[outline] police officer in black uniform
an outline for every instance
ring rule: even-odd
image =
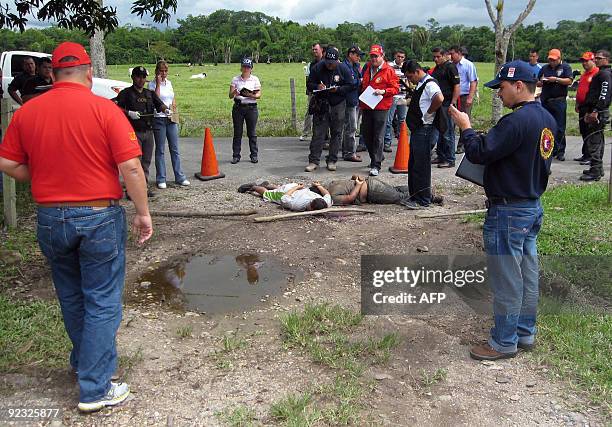
[[[141,164],[148,183],[148,174],[155,143],[153,130],[154,116],[155,111],[164,113],[168,115],[172,114],[171,110],[160,99],[155,92],[144,87],[148,73],[144,67],[138,66],[133,69],[131,74],[133,82],[132,86],[122,90],[114,100],[120,108],[123,108],[133,127],[142,150]]]
[[[473,163],[484,165],[484,184],[488,210],[483,229],[484,244],[487,255],[489,280],[494,297],[494,326],[487,344],[475,346],[470,351],[471,357],[478,360],[492,360],[514,357],[520,348],[526,350],[533,348],[534,344],[538,294],[538,266],[536,240],[542,224],[543,214],[540,198],[547,185],[557,129],[555,118],[534,99],[536,78],[525,61],[513,61],[503,65],[494,80],[485,84],[488,88],[496,89],[505,106],[514,110],[502,118],[485,136],[477,134],[471,127],[469,117],[451,106],[450,111],[452,118],[461,130],[461,140],[464,144],[466,157]]]

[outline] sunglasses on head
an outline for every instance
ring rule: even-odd
[[[600,60],[605,58],[601,56],[600,56],[595,56],[594,59]]]

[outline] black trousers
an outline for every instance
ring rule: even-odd
[[[258,112],[257,105],[251,104],[252,105],[245,104],[241,105],[235,104],[232,110],[233,130],[233,143],[232,147],[233,151],[233,157],[240,159],[241,146],[244,124],[246,121],[247,135],[249,140],[250,158],[257,158],[258,153],[256,128],[258,117]]]
[[[362,123],[361,132],[371,160],[370,163],[370,168],[375,168],[380,170],[382,166],[383,151],[384,143],[384,136],[386,128],[386,123],[388,114],[388,110],[374,110],[364,109],[362,112]]]
[[[430,156],[432,139],[436,134],[432,125],[423,125],[410,132],[410,154],[408,168],[408,183],[411,201],[412,200],[423,206],[428,206],[431,202],[431,163]]]
[[[603,158],[605,143],[605,137],[604,133],[605,127],[609,119],[609,115],[608,111],[603,111],[598,113],[599,123],[586,123],[586,136],[585,140],[589,156],[591,160],[589,174],[595,176],[599,177],[603,176]]]
[[[135,132],[142,152],[140,159],[146,181],[148,182],[148,178],[150,165],[152,160],[152,156],[154,151],[155,145],[154,133],[152,129],[151,130],[141,131]]]
[[[321,114],[313,114],[313,136],[311,140],[310,146],[309,163],[313,163],[319,165],[325,137],[329,130],[331,136],[328,156],[326,158],[327,163],[336,163],[338,159],[337,155],[341,144],[342,137],[342,133],[344,126],[346,101],[333,106],[329,106],[329,110]]]

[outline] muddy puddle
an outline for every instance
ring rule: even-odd
[[[284,291],[302,277],[300,273],[272,258],[249,253],[236,255],[211,255],[207,254],[197,255],[187,259],[181,258],[169,261],[141,275],[137,281],[133,292],[128,302],[135,305],[150,305],[154,304],[174,310],[214,314],[247,311],[264,304],[268,298]]]

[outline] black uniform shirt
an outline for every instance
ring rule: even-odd
[[[554,82],[548,82],[544,81],[542,87],[542,92],[540,98],[541,102],[544,103],[550,98],[563,98],[567,97],[569,86]],[[573,79],[572,69],[567,63],[560,63],[557,67],[551,68],[549,64],[545,64],[539,72],[538,79],[543,77],[568,78]]]
[[[584,106],[586,107],[587,112],[597,111],[602,112],[606,111],[610,106],[612,98],[612,72],[609,64],[599,67],[599,71],[593,78],[589,86]]]
[[[143,88],[142,92],[138,92],[133,85],[122,90],[115,99],[118,106],[129,111],[136,111],[143,115],[140,120],[133,120],[127,116],[135,131],[144,131],[151,130],[153,125],[153,115],[155,111],[162,112],[167,108],[156,94],[155,92],[145,88]]]
[[[537,102],[533,101],[527,103],[501,118],[486,136],[476,134],[475,130],[467,129],[461,133],[461,140],[464,144],[466,157],[473,163],[485,165],[484,178],[484,187],[487,197],[538,199],[545,190],[547,186],[557,127],[556,120]]]
[[[436,66],[431,75],[438,83],[444,97],[443,105],[448,106],[451,104],[454,87],[460,84],[460,79],[458,71],[455,64],[451,61],[448,61],[440,66]]]
[[[26,81],[31,78],[35,76],[24,72],[23,72],[14,77],[14,78],[11,82],[8,87],[8,90],[11,91],[13,90],[18,91],[22,94],[23,86]]]
[[[326,87],[337,86],[336,92],[325,91],[315,93],[316,96],[327,98],[330,105],[334,106],[339,104],[346,99],[346,95],[353,90],[359,85],[359,81],[354,79],[350,70],[344,63],[338,62],[335,70],[330,70],[326,67],[324,59],[317,63],[312,69],[308,79],[307,88],[312,91],[318,89],[318,84],[323,83]]]
[[[52,82],[51,77],[47,81],[38,74],[26,80],[20,92],[22,97],[25,95],[37,95],[43,93],[51,88]]]

